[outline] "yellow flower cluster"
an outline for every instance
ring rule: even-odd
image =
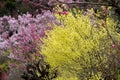
[[[59,78],[55,80],[81,80],[81,79],[83,80],[80,74],[84,74],[84,69],[88,70],[87,75],[89,76],[90,73],[89,68],[91,68],[93,66],[98,68],[99,67],[103,64],[105,64],[108,60],[105,54],[110,54],[111,52],[111,47],[112,41],[109,37],[107,31],[108,29],[110,33],[109,34],[113,35],[116,34],[116,40],[117,40],[119,36],[120,39],[120,35],[116,33],[114,28],[115,24],[113,20],[109,18],[105,19],[107,20],[106,23],[107,26],[106,28],[98,24],[100,24],[100,20],[96,20],[96,22],[95,24],[99,26],[97,27],[96,27],[93,25],[92,24],[90,15],[84,15],[80,12],[74,15],[73,14],[69,12],[68,15],[62,15],[56,14],[57,19],[58,19],[61,24],[60,26],[55,25],[52,31],[48,31],[47,34],[47,38],[43,39],[44,44],[42,47],[41,53],[45,55],[46,57],[47,63],[48,61],[53,68],[57,67],[60,73],[58,74],[61,74]],[[89,80],[98,80],[101,78],[102,72],[99,70],[98,70],[95,75],[94,70],[93,71],[90,76],[91,76]],[[102,61],[98,59],[98,55]],[[87,76],[84,80],[88,80]],[[107,30],[105,29],[107,28]],[[118,41],[120,41],[119,39]],[[113,32],[110,32],[111,31]],[[95,76],[92,76],[93,75]]]

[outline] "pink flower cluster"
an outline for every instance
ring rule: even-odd
[[[62,11],[64,12],[58,12],[58,14],[63,15],[67,15],[69,13],[66,11]]]
[[[49,11],[45,11],[43,14],[39,14],[34,17],[30,14],[29,13],[21,15],[18,16],[18,19],[13,18],[10,16],[5,16],[0,18],[0,53],[2,53],[2,52],[7,50],[11,51],[9,56],[7,57],[12,58],[19,60],[28,61],[29,54],[33,54],[38,55],[39,53],[39,49],[38,51],[39,47],[38,44],[42,44],[41,40],[42,39],[40,38],[45,36],[45,31],[52,28],[46,24],[50,23],[57,23],[57,21],[53,14]]]

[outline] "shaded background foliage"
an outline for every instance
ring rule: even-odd
[[[54,7],[58,4],[59,5],[61,5],[61,3],[57,2],[60,0],[1,0],[0,3],[0,16],[2,16],[6,14],[6,15],[10,15],[14,16],[18,14],[26,13],[27,12],[31,12],[32,14],[41,13],[43,9],[44,10],[50,10],[52,11]],[[71,2],[72,3],[77,2],[74,4],[67,4],[68,8],[78,7],[77,6],[81,9],[81,8],[83,9],[88,8],[92,7],[90,8],[94,7],[95,9],[99,9],[100,5],[99,4],[97,5],[90,4],[88,3],[86,5],[86,2],[99,3],[105,3],[105,6],[112,6],[114,9],[116,13],[120,15],[120,1],[118,0],[71,0],[69,1],[65,0],[63,1],[67,3]],[[80,2],[84,2],[80,4],[77,3]]]

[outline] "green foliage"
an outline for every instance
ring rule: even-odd
[[[9,15],[7,14],[11,15],[10,14],[14,9],[15,11],[16,5],[15,0],[3,0],[5,1],[0,1],[0,16],[2,16],[6,14]]]
[[[0,70],[4,70],[2,71],[7,70],[8,66],[8,58],[4,56],[0,55]]]
[[[119,66],[113,67],[118,64],[116,62],[120,63],[119,62],[119,61],[116,57],[115,59],[116,61],[113,61],[115,57],[119,56],[115,54],[119,53],[119,49],[118,48],[120,40],[120,34],[117,33],[115,28],[114,28],[116,24],[115,24],[114,20],[109,17],[104,21],[96,18],[95,17],[91,19],[91,16],[89,15],[84,15],[80,13],[82,12],[78,12],[77,14],[73,16],[70,12],[68,15],[60,15],[56,14],[57,19],[60,21],[61,25],[59,26],[55,25],[55,26],[52,31],[48,31],[47,34],[47,38],[43,39],[44,44],[42,47],[41,53],[43,53],[46,57],[47,62],[49,62],[52,67],[57,67],[59,71],[60,78],[56,79],[59,80],[69,80],[67,79],[71,76],[73,79],[70,80],[74,80],[76,79],[81,80],[97,80],[105,78],[110,75],[115,75],[117,70]],[[111,46],[114,44],[116,46]]]
[[[32,8],[23,2],[19,0],[18,1],[14,0],[0,0],[0,16],[9,15],[16,17],[18,17],[15,15],[22,14],[27,12],[31,12],[31,13],[36,11],[37,7],[36,9],[34,8]]]

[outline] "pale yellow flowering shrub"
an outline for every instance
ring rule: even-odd
[[[61,24],[62,25],[57,26],[56,24],[53,29],[53,30],[47,32],[47,38],[44,38],[43,41],[44,43],[42,47],[41,53],[45,55],[46,57],[46,61],[54,68],[58,68],[58,70],[59,74],[57,79],[55,80],[97,80],[105,78],[108,74],[112,75],[114,74],[114,70],[112,70],[112,66],[111,68],[109,64],[114,65],[109,61],[112,60],[111,54],[116,54],[118,49],[118,45],[117,47],[116,43],[119,45],[120,39],[120,34],[116,33],[114,27],[115,25],[114,20],[110,19],[112,18],[107,18],[103,28],[102,24],[101,26],[102,22],[103,21],[96,19],[95,23],[97,26],[97,27],[93,25],[91,18],[91,16],[87,15],[83,15],[81,12],[74,15],[71,13],[70,13],[67,15],[62,15],[56,14],[57,19],[58,19]],[[115,43],[113,43],[113,40],[117,42]],[[111,40],[111,37],[115,39]],[[108,34],[109,32],[109,36]]]

